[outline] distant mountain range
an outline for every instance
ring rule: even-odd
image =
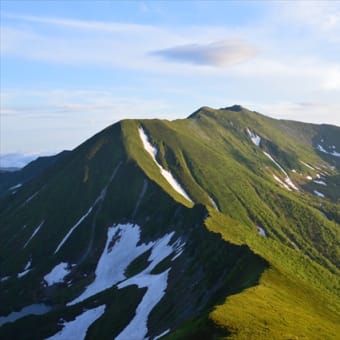
[[[72,151],[65,151],[55,156],[40,158],[18,171],[0,173],[0,339],[70,339],[76,334],[78,339],[119,339],[123,340],[156,339],[336,339],[340,333],[340,127],[273,119],[237,105],[217,110],[204,106],[186,118],[174,121],[160,120],[123,120],[103,130]]]
[[[37,154],[32,154],[26,155],[28,154],[14,153],[1,153],[0,156],[0,169],[9,169],[13,168],[15,169],[19,169],[25,166],[29,163],[33,161],[40,156]]]

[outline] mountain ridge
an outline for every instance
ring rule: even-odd
[[[7,314],[11,308],[19,309],[30,303],[47,302],[53,306],[52,311],[43,316],[30,316],[0,327],[0,335],[17,339],[29,330],[37,340],[61,332],[86,309],[105,305],[103,312],[85,331],[87,339],[117,337],[133,320],[133,315],[148,295],[148,289],[121,286],[133,279],[137,283],[142,274],[151,280],[168,274],[165,294],[147,316],[145,336],[154,337],[170,328],[163,338],[179,339],[214,333],[216,337],[245,338],[279,338],[295,336],[334,338],[339,330],[340,303],[337,294],[339,290],[339,225],[340,221],[339,196],[339,172],[340,128],[277,120],[253,113],[240,107],[219,110],[203,107],[187,118],[173,121],[153,120],[124,120],[110,126],[89,139],[60,160],[45,173],[24,184],[16,192],[0,199],[1,236],[0,275],[3,292],[1,299],[7,303],[1,308],[1,315]],[[104,255],[105,245],[112,244],[112,252],[123,242],[129,223],[140,227],[140,244],[155,244],[128,264],[122,283],[114,284],[73,306],[66,305],[101,280],[100,260]],[[44,278],[57,265],[65,262],[68,275],[49,286]],[[132,298],[126,310],[127,317],[119,316],[109,296],[120,302],[128,289]],[[157,245],[168,233],[175,233],[160,249]],[[183,188],[192,202],[175,189],[174,181]],[[171,254],[157,261],[154,253],[167,251]],[[120,326],[108,327],[108,320],[114,316]],[[182,253],[173,250],[177,241],[184,244]],[[285,323],[274,314],[273,309],[285,316]],[[112,227],[121,237],[108,236]],[[32,329],[43,320],[47,325],[43,328]],[[143,274],[153,262],[155,266],[148,274]],[[62,326],[56,322],[61,316],[66,320]],[[11,256],[13,247],[19,250],[15,256]],[[296,298],[304,308],[293,303]],[[145,141],[141,136],[141,128],[145,134]]]

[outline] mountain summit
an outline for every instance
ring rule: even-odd
[[[0,202],[0,339],[69,339],[76,334],[78,339],[213,339],[229,337],[233,339],[281,339],[288,338],[335,339],[340,332],[339,266],[340,260],[340,127],[272,119],[237,105],[218,110],[204,106],[185,119],[172,121],[154,120],[123,120],[103,130],[72,151],[43,162],[44,166],[28,166],[0,183],[2,194]],[[24,173],[37,167],[37,172]]]

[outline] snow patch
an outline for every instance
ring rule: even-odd
[[[220,211],[215,201],[210,197],[209,198],[211,203],[215,209],[216,211]]]
[[[8,189],[10,191],[12,191],[21,187],[22,185],[23,184],[19,183],[13,186]]]
[[[17,277],[20,278],[24,276],[29,272],[32,270],[28,268],[32,267],[31,266],[31,260],[29,260],[25,266],[24,271],[20,273],[18,273]]]
[[[54,253],[55,254],[57,253],[70,236],[75,229],[85,220],[88,215],[92,212],[93,207],[92,205],[89,209],[76,223],[69,231],[63,239],[59,244],[56,249]]]
[[[287,184],[285,183],[279,178],[275,175],[273,173],[273,178],[278,182],[286,189],[289,191],[291,191],[291,190]]]
[[[170,332],[170,329],[165,330],[163,333],[162,333],[155,337],[154,340],[160,339],[160,338],[164,336]]]
[[[21,309],[20,311],[11,313],[6,316],[0,317],[0,327],[4,324],[9,322],[13,322],[28,315],[41,315],[45,314],[51,310],[51,306],[44,304],[32,304]]]
[[[287,173],[278,162],[274,160],[274,159],[269,153],[265,152],[263,152],[281,171],[285,176],[284,183],[285,181],[286,185],[276,176],[274,176],[275,179],[283,184],[286,189],[287,189],[287,186],[297,191],[299,191],[299,189],[293,182],[290,178]],[[289,188],[288,190],[290,190]]]
[[[32,269],[27,269],[29,270],[26,270],[20,273],[18,273],[17,277],[20,278],[24,276],[30,272],[31,270]]]
[[[37,192],[32,195],[27,199],[26,199],[25,203],[28,203],[29,202],[38,195],[39,192]]]
[[[160,165],[156,159],[157,151],[156,147],[152,146],[152,145],[149,140],[149,138],[142,127],[141,127],[137,130],[139,130],[139,134],[143,144],[144,148],[150,155],[157,166],[159,168],[162,175],[172,187],[173,189],[189,201],[193,202],[185,191],[171,173],[171,172],[165,169]]]
[[[322,146],[318,144],[316,148],[318,150],[321,152],[328,154],[329,154],[336,157],[340,157],[340,153],[339,153],[333,149],[335,149],[335,146],[332,147],[333,151],[331,152],[326,151]]]
[[[318,144],[316,148],[320,151],[324,153],[328,153],[322,146]]]
[[[181,250],[178,252],[176,254],[171,260],[172,261],[176,260],[183,252],[184,250],[185,249]]]
[[[143,244],[136,246],[140,239],[140,230],[137,225],[127,224],[119,224],[108,229],[107,236],[107,242],[99,260],[95,272],[95,279],[78,298],[68,303],[68,305],[73,305],[88,298],[89,297],[115,285],[116,283],[125,279],[126,277],[124,273],[129,264],[140,255],[150,249],[154,243]]]
[[[336,157],[340,157],[340,153],[336,152],[337,151],[332,151],[330,154]]]
[[[126,224],[119,224],[108,229],[107,236],[107,242],[99,260],[95,272],[95,279],[85,290],[80,296],[66,305],[73,305],[117,284],[119,289],[132,285],[136,285],[141,288],[148,288],[142,300],[138,306],[135,315],[125,329],[115,338],[119,340],[134,339],[144,339],[148,333],[147,324],[148,317],[153,308],[161,300],[165,293],[167,286],[167,279],[170,268],[159,274],[151,274],[153,269],[166,258],[176,252],[178,257],[183,250],[184,245],[182,241],[178,239],[171,246],[169,244],[175,233],[172,232],[153,242],[138,244],[140,241],[140,228],[138,225]],[[147,268],[138,274],[126,279],[125,272],[129,264],[135,259],[152,248],[151,254],[148,259],[148,264]]]
[[[44,276],[44,281],[46,281],[47,285],[50,286],[51,286],[56,283],[61,283],[63,282],[65,277],[70,273],[70,271],[68,263],[64,262],[62,262],[53,268],[49,273]]]
[[[173,248],[175,249],[175,256],[172,257],[171,261],[173,261],[179,257],[184,251],[184,249],[185,243],[184,243],[179,239],[173,244]]]
[[[162,298],[165,292],[167,285],[167,281],[168,273],[170,269],[160,274],[156,275],[148,275],[140,276],[133,277],[125,282],[119,285],[118,288],[122,288],[131,285],[136,285],[140,288],[147,287],[147,291],[144,296],[142,300],[136,309],[136,313],[134,317],[127,326],[116,338],[116,340],[137,339],[144,339],[148,333],[147,322],[148,317],[150,313],[154,307]]]
[[[258,233],[262,236],[265,237],[267,237],[265,230],[259,226],[257,226]]]
[[[319,197],[325,198],[324,197],[326,196],[324,194],[316,190],[312,191],[315,192],[313,193]]]
[[[26,265],[24,269],[25,270],[29,269],[29,268],[31,265],[32,261],[30,260],[29,260]]]
[[[122,163],[122,161],[120,161],[117,165],[113,171],[111,176],[107,184],[106,185],[102,190],[91,207],[89,209],[78,221],[69,231],[64,238],[59,244],[56,249],[54,253],[55,254],[59,251],[62,246],[67,240],[72,233],[83,221],[92,211],[94,206],[99,202],[104,200],[106,195],[107,189],[112,182],[116,175]]]
[[[164,237],[157,241],[149,258],[151,262],[147,268],[142,272],[119,284],[117,288],[123,288],[132,285],[136,285],[140,288],[147,287],[147,291],[137,308],[136,313],[134,317],[123,331],[116,338],[116,340],[135,339],[144,339],[148,332],[147,323],[148,317],[153,308],[157,305],[164,295],[167,287],[167,279],[170,268],[159,274],[150,274],[153,269],[162,261],[174,251],[173,247],[168,245],[174,233],[165,235]]]
[[[282,173],[283,173],[287,176],[288,176],[287,172],[283,169],[279,163],[275,161],[273,157],[268,153],[267,152],[263,152],[276,166],[280,169]]]
[[[85,339],[86,334],[88,329],[92,323],[96,320],[101,317],[105,310],[105,305],[103,305],[98,307],[88,310],[79,315],[72,321],[64,323],[63,329],[51,337],[45,340],[74,340]]]
[[[26,247],[28,244],[38,232],[44,223],[44,221],[42,221],[40,225],[36,228],[28,240],[25,244],[23,248],[27,248]]]
[[[6,276],[1,278],[0,277],[0,282],[4,282],[8,280],[10,277],[11,276]]]
[[[246,128],[247,132],[250,137],[251,141],[257,146],[259,146],[261,141],[261,137],[257,135],[256,134],[256,133],[251,131],[248,127],[247,130]]]
[[[300,161],[301,163],[310,169],[315,171],[315,168],[308,164],[302,161]]]
[[[314,183],[325,186],[327,186],[327,185],[324,181],[320,180],[314,180]]]
[[[287,185],[297,191],[299,191],[299,188],[293,183],[291,179],[287,176],[284,180]]]
[[[308,175],[308,176],[305,177],[309,180],[312,180],[313,178],[312,177]]]

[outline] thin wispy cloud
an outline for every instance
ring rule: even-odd
[[[147,32],[151,33],[158,29],[151,25],[145,25],[126,23],[121,23],[104,21],[86,20],[69,19],[65,18],[53,17],[47,17],[28,15],[21,15],[10,13],[4,13],[3,17],[14,20],[18,22],[28,22],[48,25],[52,25],[62,27],[66,27],[81,30],[91,31],[110,32]]]
[[[247,43],[235,40],[226,40],[222,41],[214,42],[207,44],[189,44],[178,46],[176,46],[160,50],[151,52],[151,55],[159,56],[170,61],[188,63],[196,65],[201,65],[219,67],[226,67],[241,63],[253,58],[256,54],[256,48]]]

